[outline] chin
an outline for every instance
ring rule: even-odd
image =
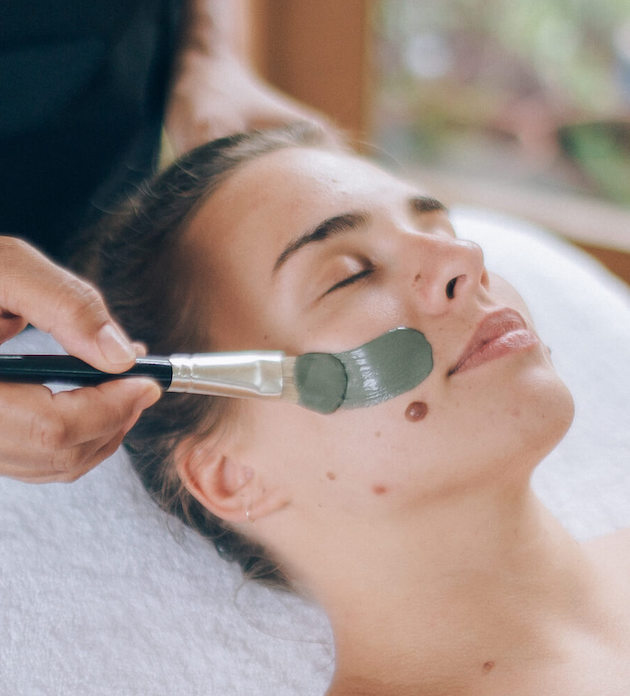
[[[574,416],[575,410],[573,398],[568,388],[555,372],[543,371],[528,390],[527,398],[520,403],[518,409],[518,429],[520,444],[525,452],[532,453],[534,461],[532,462],[535,466],[560,443],[571,426]]]
[[[571,425],[575,413],[573,397],[567,387],[554,370],[547,365],[540,365],[520,375],[511,375],[509,391],[493,403],[490,413],[489,426],[477,431],[477,437],[473,440],[484,454],[487,465],[484,469],[485,474],[490,474],[494,477],[504,475],[529,478],[534,470],[549,453],[561,442]],[[483,437],[482,433],[487,433],[487,438]]]

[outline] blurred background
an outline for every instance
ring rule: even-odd
[[[418,0],[382,0],[373,4],[371,22],[375,75],[369,134],[374,141],[407,163],[415,161],[468,176],[511,181],[523,185],[581,192],[630,206],[630,3],[624,0],[449,0],[435,3]]]
[[[263,76],[289,93],[327,113],[351,133],[365,151],[423,179],[433,192],[452,203],[485,205],[525,217],[561,233],[593,251],[619,274],[630,278],[630,258],[608,253],[620,247],[630,254],[630,3],[626,0],[344,0],[253,0],[249,5],[251,34],[244,41],[248,58]]]

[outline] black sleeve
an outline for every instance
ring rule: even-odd
[[[179,3],[175,0],[92,0],[80,2],[54,0],[1,0],[0,5],[0,233],[21,236],[62,261],[71,250],[72,236],[80,225],[91,222],[121,195],[153,172],[157,160],[163,112],[179,20]]]

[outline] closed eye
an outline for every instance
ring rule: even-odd
[[[374,269],[370,267],[363,270],[357,273],[346,278],[330,287],[321,297],[324,297],[335,291],[350,285],[359,281],[373,273]]]

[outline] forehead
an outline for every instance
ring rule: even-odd
[[[238,167],[218,188],[200,209],[191,224],[192,234],[203,232],[211,228],[214,239],[228,233],[232,244],[238,244],[238,237],[252,230],[267,238],[271,244],[277,237],[277,243],[317,224],[324,218],[352,210],[367,209],[403,198],[416,189],[367,161],[358,157],[343,153],[307,148],[292,147],[263,155]]]
[[[222,186],[224,195],[256,195],[258,203],[272,203],[315,195],[324,203],[330,199],[336,202],[349,196],[353,199],[377,187],[401,187],[402,182],[380,168],[364,159],[347,153],[308,148],[291,147],[263,155],[240,167]]]

